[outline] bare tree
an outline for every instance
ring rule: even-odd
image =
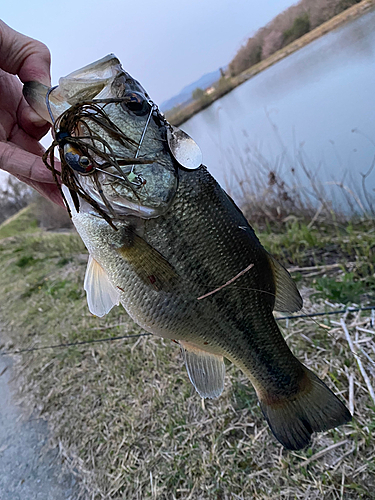
[[[272,30],[265,36],[262,48],[262,60],[268,57],[278,50],[283,47],[283,33],[279,31]]]
[[[0,223],[2,222],[29,204],[33,194],[33,190],[17,179],[9,175],[4,187],[0,188]]]
[[[361,0],[301,0],[297,4],[293,5],[274,18],[271,22],[259,30],[249,39],[245,45],[241,47],[229,65],[229,72],[231,76],[237,75],[270,55],[292,41],[360,1]]]

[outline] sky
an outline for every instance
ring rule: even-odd
[[[141,0],[131,2],[127,0],[64,0],[60,1],[42,0],[3,1],[0,18],[14,29],[43,42],[49,47],[52,55],[52,83],[57,84],[59,78],[112,52],[120,59],[125,70],[140,82],[155,102],[159,104],[177,94],[187,85],[199,79],[202,75],[227,65],[244,42],[259,28],[266,24],[279,13],[296,2],[291,0],[270,0],[264,3],[257,0]]]

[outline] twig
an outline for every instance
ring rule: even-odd
[[[353,373],[350,373],[349,376],[349,410],[352,416],[354,413],[354,377]]]
[[[365,213],[366,215],[366,211],[363,205],[358,197],[349,187],[340,182],[334,181],[330,181],[325,183],[325,184],[330,185],[335,185],[348,192],[354,199],[358,205],[361,209],[364,215]]]
[[[356,326],[356,330],[361,331],[359,332],[369,333],[373,335],[375,335],[375,331],[373,330],[366,329],[358,326]]]
[[[375,157],[374,157],[370,167],[366,173],[364,174],[361,173],[362,179],[362,189],[366,200],[370,209],[371,214],[374,215],[374,211],[370,196],[369,195],[366,186],[366,179],[371,173],[375,165]]]
[[[320,214],[324,207],[324,205],[325,204],[321,203],[315,214],[310,222],[307,227],[309,230],[313,226],[315,222],[318,218]]]
[[[351,351],[356,359],[359,369],[365,382],[371,397],[375,405],[375,394],[369,378],[362,364],[361,360],[357,354],[356,350],[346,325],[344,319],[341,319],[340,322],[344,332]]]
[[[354,341],[354,344],[358,346],[358,344],[367,343],[370,341],[372,342],[373,341],[373,337],[368,337],[358,340]],[[359,330],[356,327],[357,331]]]
[[[91,330],[100,331],[108,330],[114,328],[122,326],[128,326],[129,323],[127,322],[119,322],[121,323],[117,323],[102,327],[99,327],[91,328]]]
[[[340,491],[340,500],[343,500],[344,496],[344,492],[345,478],[345,466],[343,466],[342,471],[342,477]]]
[[[349,308],[332,311],[321,312],[308,314],[304,314],[287,316],[282,316],[276,317],[276,321],[291,319],[314,317],[330,315],[343,314],[347,315],[349,313],[358,312],[356,311],[374,310],[375,306],[368,306],[359,308],[349,307]],[[340,323],[335,321],[331,320],[331,323],[334,324],[340,325]]]
[[[354,470],[354,473],[352,477],[354,478],[359,474],[365,471],[368,467],[369,463],[371,463],[369,460],[368,462],[359,467],[355,472]]]
[[[360,348],[360,352],[364,355],[371,364],[375,366],[375,362],[373,360],[367,353],[367,352]]]
[[[235,276],[228,281],[227,282],[216,289],[202,296],[198,297],[197,301],[205,298],[219,291],[232,283],[237,279],[254,267],[254,264],[252,263]]]
[[[259,431],[258,432],[253,439],[253,443],[255,443],[259,438],[267,429],[267,427],[264,427]]]
[[[289,273],[296,272],[310,271],[319,270],[329,270],[342,267],[344,265],[336,263],[335,264],[323,265],[312,266],[304,267],[300,267],[296,266],[291,268],[287,268]],[[355,264],[354,262],[349,262],[345,264],[345,266],[349,266]]]
[[[345,453],[339,457],[332,463],[332,467],[335,468],[341,461],[352,453],[356,450],[356,446],[355,444],[352,448]]]
[[[329,446],[326,448],[318,452],[312,456],[308,459],[304,459],[306,460],[301,464],[304,467],[315,460],[323,456],[330,451],[344,445],[345,444],[349,442],[349,440],[344,440]]]

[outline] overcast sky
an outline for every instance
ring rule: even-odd
[[[125,0],[63,0],[59,1],[43,0],[9,0],[1,6],[0,17],[13,28],[27,35],[41,40],[50,48],[52,55],[52,80],[55,85],[59,78],[112,52],[120,59],[125,70],[141,82],[155,102],[160,104],[180,91],[184,86],[193,82],[205,74],[229,63],[239,48],[258,28],[263,26],[276,15],[295,2],[291,0],[271,0],[264,2],[257,0],[136,0],[132,2]]]

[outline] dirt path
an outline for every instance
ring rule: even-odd
[[[12,359],[0,355],[0,500],[77,500],[75,478],[67,474],[62,474],[61,465],[55,452],[51,451],[44,453],[42,449],[48,439],[48,432],[46,422],[41,419],[34,419],[24,420],[21,408],[17,406],[12,395]]]

